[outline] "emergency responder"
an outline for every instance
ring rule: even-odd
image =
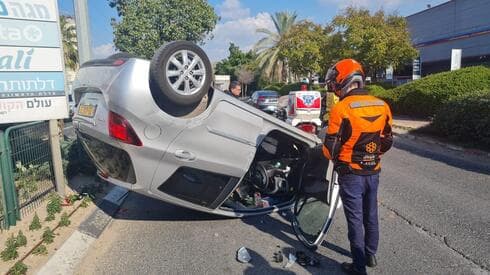
[[[320,119],[322,122],[321,128],[325,128],[328,124],[328,120],[330,113],[330,111],[335,104],[338,103],[339,99],[334,93],[330,93],[326,92],[322,97],[321,102],[322,102],[321,107]]]
[[[240,96],[241,92],[241,83],[238,81],[231,81],[229,85],[229,89],[226,91],[224,92],[227,94],[237,98]]]
[[[331,110],[328,126],[323,148],[324,156],[334,161],[336,170],[339,176],[340,192],[348,227],[348,235],[353,263],[342,263],[341,268],[349,274],[366,274],[366,266],[373,267],[377,265],[376,256],[379,238],[377,196],[380,167],[380,156],[391,148],[393,141],[391,128],[392,122],[392,116],[389,106],[383,101],[371,95],[364,89],[364,80],[365,76],[361,65],[353,59],[345,59],[340,61],[328,70],[326,77],[326,84],[329,90],[335,93],[341,99]]]

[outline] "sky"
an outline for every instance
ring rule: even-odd
[[[228,49],[230,41],[236,44],[244,51],[252,49],[254,44],[263,36],[256,32],[256,28],[268,28],[274,31],[274,26],[270,16],[277,12],[284,11],[297,12],[299,20],[307,19],[320,24],[326,24],[337,14],[350,5],[367,8],[373,11],[382,8],[389,12],[395,12],[404,17],[426,9],[428,4],[435,6],[448,1],[446,0],[414,0],[410,1],[396,0],[208,0],[220,18],[213,32],[213,39],[205,41],[203,48],[214,63],[228,56]],[[105,0],[88,0],[91,33],[93,58],[103,58],[117,51],[113,43],[113,31],[110,23],[112,18],[118,18],[115,8],[110,8]],[[73,0],[57,0],[60,14],[73,15]]]

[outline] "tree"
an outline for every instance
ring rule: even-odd
[[[65,66],[73,70],[77,70],[79,62],[78,56],[77,41],[76,28],[72,18],[61,15],[60,18],[60,26],[62,37],[62,43],[63,47],[64,57]]]
[[[341,14],[335,17],[329,27],[331,34],[339,44],[340,49],[338,58],[353,58],[361,62],[365,68],[366,74],[376,78],[376,73],[392,65],[395,69],[406,62],[413,59],[417,55],[417,51],[412,47],[406,20],[402,17],[395,14],[386,15],[384,11],[380,10],[372,14],[366,9],[358,9],[353,7],[349,7]]]
[[[276,29],[275,32],[264,28],[257,29],[257,32],[263,33],[267,35],[256,43],[254,47],[257,51],[258,55],[257,59],[259,67],[262,70],[263,74],[271,80],[282,80],[288,76],[288,65],[287,60],[281,59],[279,45],[284,37],[295,23],[297,17],[297,13],[279,12],[270,17],[274,23]]]
[[[237,76],[239,81],[243,84],[244,88],[242,94],[247,94],[247,91],[248,85],[254,81],[255,76],[253,71],[247,68],[247,66],[243,66],[236,72],[236,76]]]
[[[243,84],[242,91],[246,96],[248,88],[256,86],[254,80],[258,77],[260,73],[257,66],[256,53],[251,50],[246,53],[240,50],[240,48],[233,43],[230,43],[229,50],[229,56],[219,62],[215,66],[215,74],[230,75],[231,80],[238,80]]]
[[[213,9],[205,0],[158,0],[128,1],[110,1],[109,4],[114,3],[115,7],[120,7],[120,12],[123,19],[118,23],[114,19],[112,23],[114,30],[114,43],[117,49],[123,52],[127,52],[141,57],[150,58],[153,56],[155,50],[166,42],[177,40],[186,40],[196,42],[202,42],[207,35],[213,30],[218,18]]]
[[[117,11],[119,16],[123,16],[124,15],[124,11],[126,7],[129,0],[107,0],[110,7],[112,8],[116,8]]]
[[[290,69],[295,75],[312,77],[313,74],[321,71],[322,67],[321,65],[324,60],[322,51],[327,41],[327,37],[320,25],[315,24],[310,21],[305,20],[291,27],[288,33],[285,34],[279,44],[279,57],[284,60],[287,60]]]
[[[223,75],[230,75],[233,81],[237,79],[235,77],[238,70],[243,66],[250,63],[255,59],[256,55],[251,51],[245,53],[240,50],[240,48],[233,43],[230,43],[229,50],[229,56],[219,62],[215,66],[215,73]]]

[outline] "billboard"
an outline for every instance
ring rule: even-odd
[[[65,92],[64,65],[60,33],[58,9],[56,0],[0,0],[0,123],[8,123],[55,119],[68,118],[68,110]]]

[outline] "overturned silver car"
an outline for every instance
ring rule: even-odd
[[[212,87],[212,69],[208,57],[197,45],[185,41],[176,41],[162,46],[150,61],[123,54],[117,54],[106,59],[89,61],[81,66],[73,86],[77,106],[73,120],[79,139],[97,167],[99,175],[108,181],[136,192],[174,204],[200,211],[234,217],[240,217],[264,214],[287,208],[293,208],[293,227],[299,238],[307,247],[314,248],[320,243],[330,224],[339,200],[335,174],[321,151],[321,142],[316,136],[304,132],[288,124]]]

